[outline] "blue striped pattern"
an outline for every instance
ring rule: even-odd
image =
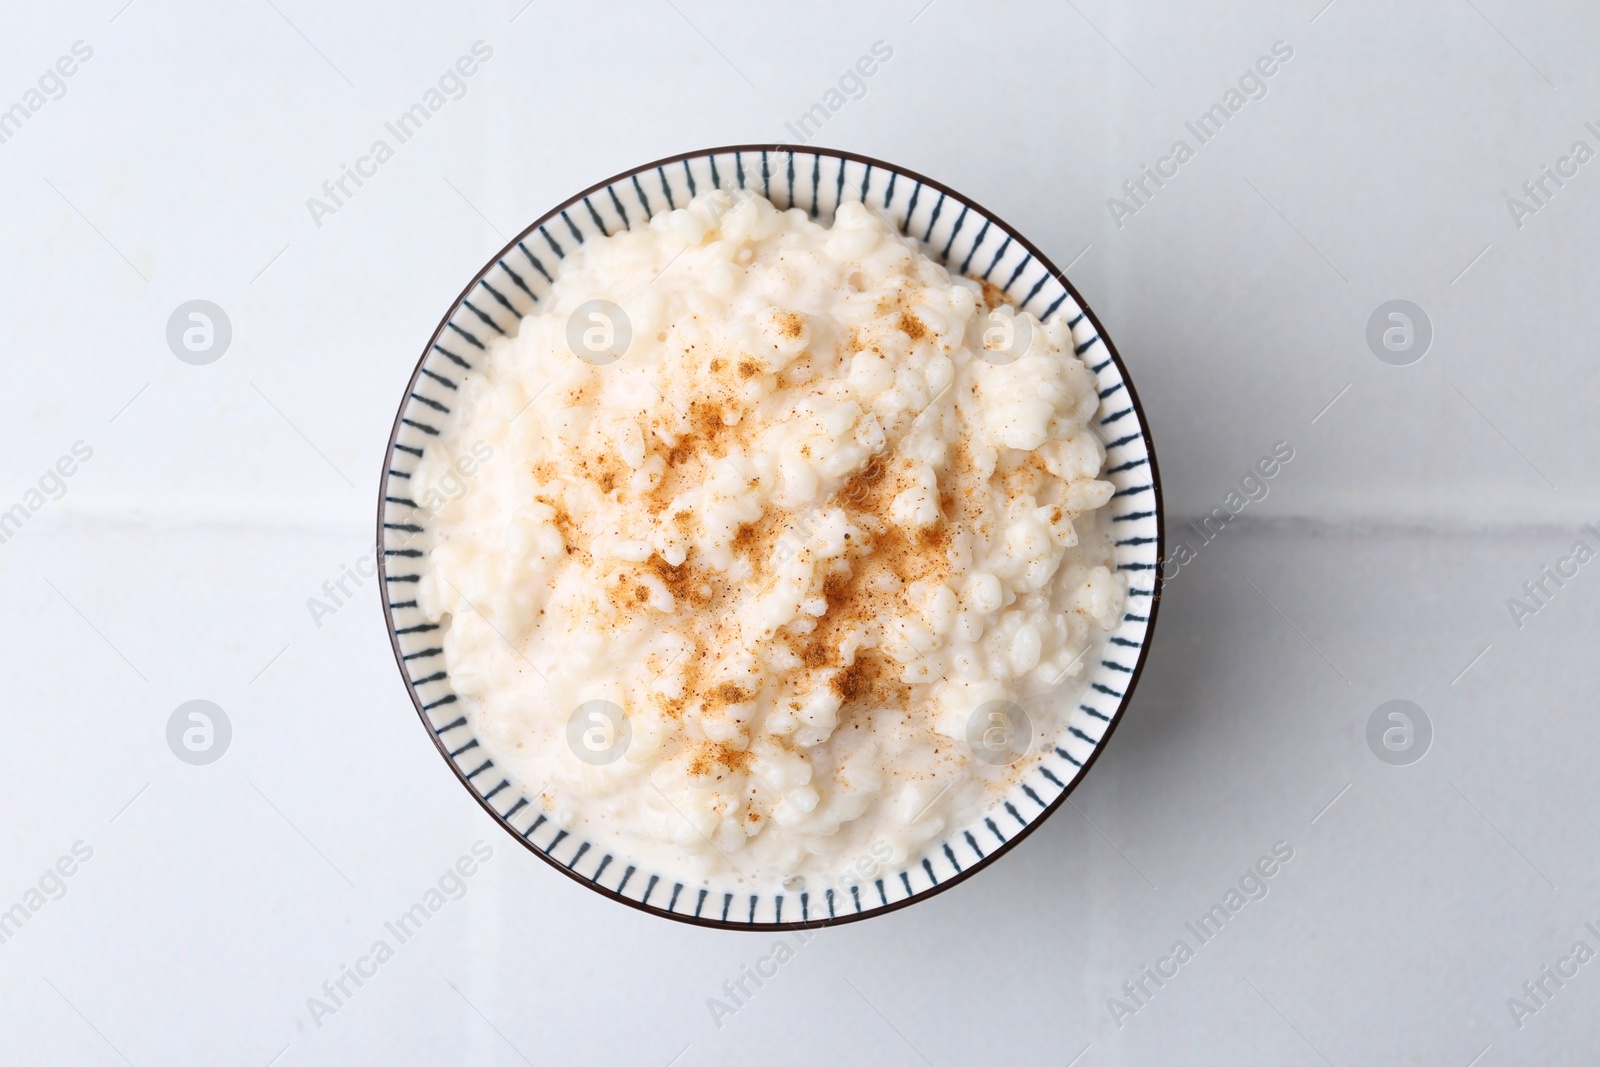
[[[649,165],[577,198],[530,227],[495,258],[464,292],[427,346],[401,407],[385,465],[379,526],[392,636],[398,660],[423,719],[469,789],[514,833],[560,868],[607,892],[656,912],[710,925],[776,928],[841,921],[897,906],[982,866],[1065,797],[1121,713],[1147,642],[1159,586],[1159,490],[1150,442],[1120,364],[1101,337],[1093,317],[1018,235],[957,194],[879,164],[821,151],[748,148],[722,150]],[[1087,683],[1064,733],[992,813],[912,858],[905,869],[872,883],[807,894],[751,894],[744,888],[687,884],[560,829],[496,767],[480,747],[451,690],[436,632],[409,597],[427,541],[421,517],[405,488],[426,444],[443,432],[457,403],[463,375],[479,366],[494,340],[515,334],[518,321],[547,295],[564,255],[592,238],[644,223],[655,212],[686,204],[694,195],[718,186],[761,191],[781,208],[798,207],[826,224],[844,201],[863,200],[952,269],[993,282],[1020,306],[1042,318],[1060,313],[1072,328],[1075,350],[1097,376],[1101,403],[1096,430],[1108,448],[1105,477],[1117,487],[1108,507],[1117,567],[1130,582],[1126,614],[1096,661],[1079,677]]]

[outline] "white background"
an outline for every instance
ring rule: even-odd
[[[1600,122],[1599,15],[1588,5],[1481,0],[1188,3],[786,5],[352,4],[146,0],[26,5],[11,0],[0,33],[0,108],[17,101],[76,40],[94,55],[0,150],[0,302],[11,403],[0,428],[0,510],[81,439],[94,456],[0,551],[7,661],[0,781],[0,909],[15,903],[78,840],[94,855],[0,952],[0,1062],[77,1064],[622,1063],[1439,1064],[1587,1063],[1600,1045],[1600,962],[1590,962],[1519,1028],[1506,1002],[1600,922],[1594,658],[1600,567],[1586,568],[1518,629],[1506,603],[1600,516],[1595,345],[1600,162],[1587,165],[1519,228],[1505,199]],[[1117,343],[1142,397],[1161,462],[1172,539],[1282,440],[1296,453],[1257,502],[1168,583],[1151,657],[1124,723],[1073,801],[994,869],[903,912],[819,934],[719,1028],[706,1004],[776,939],[688,928],[617,905],[559,876],[497,829],[452,777],[417,722],[387,646],[374,582],[319,627],[305,604],[369,547],[383,446],[407,376],[440,314],[506,237],[576,190],[648,159],[717,144],[775,140],[879,39],[894,55],[815,139],[932,175],[999,213],[1064,266]],[[494,850],[468,889],[319,1027],[306,1004],[478,839]],[[1295,54],[1228,126],[1119,229],[1105,203],[1281,39]],[[494,58],[336,214],[315,225],[305,204],[479,39]],[[1119,1027],[1108,1003],[1279,840],[1295,855],[1255,901]],[[1421,304],[1436,332],[1426,358],[1405,368],[1379,362],[1363,339],[1369,313],[1395,297]],[[1433,722],[1432,750],[1410,767],[1380,763],[1364,740],[1372,710],[1395,697],[1417,702]],[[195,697],[224,707],[235,735],[221,762],[193,768],[167,750],[167,717]],[[190,367],[166,347],[167,316],[193,297],[222,305],[235,334],[220,362]]]

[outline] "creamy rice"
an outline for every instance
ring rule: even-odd
[[[674,877],[818,887],[878,876],[982,814],[1062,731],[1096,645],[1120,618],[1125,592],[1100,515],[1114,488],[1099,478],[1105,452],[1088,425],[1099,405],[1094,376],[1074,355],[1071,330],[1059,315],[1043,323],[1002,303],[997,289],[948,273],[878,215],[847,202],[830,228],[757,197],[712,192],[641,227],[584,243],[563,261],[550,295],[462,381],[450,429],[425,451],[412,488],[440,500],[418,603],[432,621],[448,620],[442,643],[451,680],[489,754],[561,826]],[[1033,745],[1016,763],[978,759],[968,738],[1008,702],[1026,709]],[[618,361],[569,347],[569,318],[582,307],[576,328],[632,339]],[[462,457],[489,452],[459,492]],[[588,309],[613,305],[626,316],[592,319]],[[1025,340],[1025,353],[998,348],[1007,336]],[[626,716],[620,734],[604,712]]]

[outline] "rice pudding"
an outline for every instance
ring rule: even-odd
[[[508,777],[558,824],[638,863],[691,880],[816,887],[876,877],[982,815],[1064,728],[1092,652],[1121,618],[1125,591],[1100,510],[1111,497],[1102,444],[1090,428],[1100,399],[1061,316],[1041,321],[1008,305],[995,287],[951,274],[881,216],[846,202],[830,227],[754,195],[713,191],[632,229],[570,249],[546,299],[462,381],[448,429],[425,450],[411,487],[438,500],[417,601],[430,620],[446,623],[442,644],[451,682],[485,748]],[[488,454],[459,493],[458,460]]]

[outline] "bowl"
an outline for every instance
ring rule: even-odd
[[[401,676],[428,736],[467,791],[513,837],[554,868],[606,897],[657,915],[698,925],[747,930],[775,930],[832,925],[884,914],[939,893],[994,864],[1055,812],[1096,761],[1127,708],[1147,655],[1159,601],[1163,537],[1160,480],[1146,421],[1126,368],[1093,312],[1050,260],[1016,230],[970,199],[931,179],[875,159],[823,148],[743,145],[686,153],[646,164],[599,183],[548,211],[495,255],[458,296],[428,341],[408,382],[387,446],[378,507],[377,543],[386,622]],[[485,355],[490,337],[509,335],[546,292],[566,251],[591,237],[642,224],[652,215],[715,187],[759,191],[781,208],[799,207],[825,223],[845,200],[860,200],[886,217],[949,270],[990,282],[1041,319],[1058,312],[1068,317],[1078,355],[1098,378],[1101,405],[1093,426],[1108,448],[1103,478],[1116,486],[1108,507],[1117,568],[1130,580],[1126,611],[1076,693],[1065,683],[1056,694],[1077,704],[1061,737],[1042,739],[1043,757],[980,818],[950,832],[902,868],[844,889],[755,891],[735,884],[700,883],[645,864],[555,825],[536,801],[522,794],[481,746],[453,690],[441,649],[441,625],[428,622],[414,599],[427,546],[426,516],[404,488],[427,443],[441,434],[461,378]]]

